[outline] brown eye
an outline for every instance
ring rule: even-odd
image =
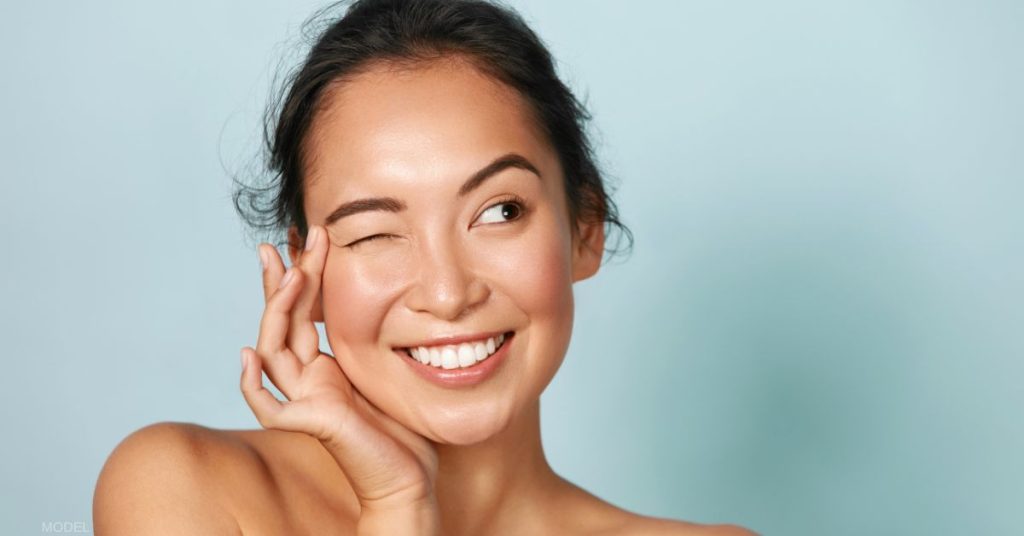
[[[518,217],[521,210],[519,206],[514,203],[509,202],[498,205],[504,208],[501,212],[502,216],[508,220],[512,220]]]
[[[520,218],[524,212],[524,208],[521,202],[513,200],[505,200],[490,206],[480,216],[480,223],[488,224],[489,223],[507,223]]]

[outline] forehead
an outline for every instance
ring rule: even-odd
[[[338,193],[366,191],[369,182],[386,181],[393,184],[445,181],[453,177],[461,180],[498,156],[511,152],[520,153],[544,168],[557,161],[526,100],[515,90],[486,75],[464,60],[453,59],[434,61],[411,68],[399,68],[392,64],[379,64],[339,84],[326,94],[314,119],[307,139],[306,168],[307,188]]]

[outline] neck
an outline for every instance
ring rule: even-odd
[[[531,524],[531,518],[545,510],[537,506],[551,498],[564,481],[553,472],[544,455],[540,434],[539,399],[503,431],[483,442],[469,446],[436,445],[439,465],[435,489],[441,509],[442,533],[446,535],[520,533]]]

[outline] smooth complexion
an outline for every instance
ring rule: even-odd
[[[643,516],[615,507],[558,476],[547,463],[541,443],[539,399],[565,357],[572,328],[574,283],[596,274],[603,250],[603,222],[571,222],[560,163],[523,99],[515,91],[482,74],[472,64],[455,57],[400,68],[378,63],[326,92],[307,139],[304,211],[312,233],[308,242],[293,228],[289,230],[290,278],[274,247],[260,245],[266,306],[257,350],[243,349],[242,391],[266,430],[219,430],[177,423],[160,423],[131,434],[112,454],[99,478],[93,507],[97,535],[194,533],[213,534],[415,534],[751,534],[734,526],[707,526]],[[445,337],[488,335],[514,332],[482,381],[443,386],[416,373],[401,349]],[[381,467],[415,484],[429,482],[429,496],[415,511],[372,507],[359,483],[371,482]],[[351,421],[342,439],[370,438],[343,448],[303,428],[266,426],[275,411],[279,423],[287,412],[327,428],[339,418]],[[290,399],[283,406],[262,387],[260,358],[268,376]],[[335,359],[319,354],[313,322],[322,322]],[[351,418],[353,408],[383,424]],[[288,346],[290,359],[273,349]]]
[[[558,159],[537,131],[520,96],[464,65],[446,63],[409,72],[372,71],[332,92],[311,133],[313,160],[310,166],[305,207],[308,221],[322,223],[338,205],[360,199],[393,197],[408,207],[400,212],[378,210],[349,215],[326,227],[331,242],[322,281],[323,316],[330,345],[349,380],[375,405],[417,433],[442,444],[473,445],[494,436],[525,415],[554,376],[568,347],[573,319],[573,242]],[[509,357],[488,381],[469,389],[442,389],[415,375],[393,350],[442,336],[515,330]],[[511,166],[490,176],[469,193],[458,195],[465,181],[497,159],[513,153],[532,163],[541,174]],[[517,218],[508,221],[500,215],[511,195],[524,201]],[[577,278],[592,274],[598,262],[590,252]]]
[[[561,166],[518,94],[462,62],[443,62],[412,70],[374,69],[331,91],[311,130],[305,208],[308,221],[323,224],[339,205],[362,199],[392,197],[407,207],[402,211],[373,210],[347,216],[325,226],[331,245],[322,275],[322,313],[329,344],[349,380],[369,401],[409,429],[436,443],[439,463],[437,494],[447,526],[477,527],[517,503],[522,508],[567,486],[547,465],[539,438],[539,397],[560,366],[571,336],[573,312],[572,283],[596,273],[603,243],[602,225],[590,225],[585,231],[590,243],[576,242],[568,217]],[[486,381],[468,388],[442,388],[417,376],[393,349],[442,336],[514,330],[507,357]],[[506,155],[518,155],[538,172],[511,165],[489,176],[469,192],[459,193],[468,179]],[[517,217],[510,220],[501,215],[506,202],[520,203]]]

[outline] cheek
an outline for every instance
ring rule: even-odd
[[[511,278],[515,286],[514,295],[522,308],[533,314],[558,316],[564,313],[566,307],[572,305],[566,301],[571,295],[571,269],[567,246],[560,240],[554,240],[549,235],[520,255],[518,266]]]
[[[384,318],[402,284],[408,277],[404,267],[406,263],[378,262],[351,262],[333,261],[329,257],[324,273],[322,283],[322,296],[325,328],[333,350],[339,351],[339,345],[356,346],[377,343]]]
[[[503,291],[508,294],[522,311],[529,315],[531,324],[542,320],[557,329],[571,324],[572,308],[572,272],[570,252],[571,245],[568,234],[552,219],[541,224],[535,225],[529,233],[510,247],[502,249],[500,253]]]
[[[571,247],[568,231],[559,226],[549,225],[541,226],[510,253],[505,270],[507,276],[503,283],[504,290],[521,314],[525,315],[526,324],[518,326],[525,328],[519,347],[522,360],[517,363],[517,381],[520,385],[519,397],[523,400],[539,396],[554,376],[564,360],[572,334],[574,311]]]

